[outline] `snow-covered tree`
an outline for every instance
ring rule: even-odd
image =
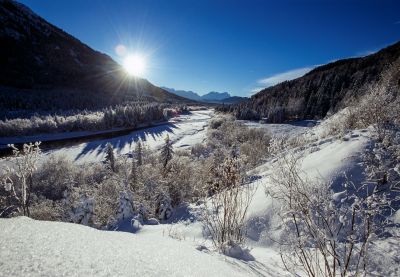
[[[128,190],[124,190],[126,191],[121,191],[120,194],[118,203],[118,207],[116,217],[118,221],[121,221],[130,218],[132,218],[134,214],[133,197],[132,193]]]
[[[106,146],[106,154],[105,159],[110,168],[113,172],[116,172],[115,162],[115,158],[113,146],[112,147],[111,143],[107,143]]]
[[[165,170],[167,166],[169,161],[172,159],[174,151],[173,150],[172,143],[170,139],[168,133],[165,139],[165,143],[161,151],[161,153],[160,160],[163,166],[164,170]]]
[[[135,154],[137,162],[137,165],[140,166],[142,165],[143,161],[143,155],[142,144],[140,140],[138,140],[138,141],[135,148]]]
[[[170,218],[172,216],[173,210],[171,203],[171,200],[168,194],[162,191],[157,195],[156,200],[156,208],[155,215],[161,220],[166,220]]]
[[[138,171],[137,164],[134,158],[133,157],[132,162],[131,168],[130,179],[129,177],[130,181],[131,187],[135,187],[138,180]]]
[[[74,216],[76,221],[77,222],[84,225],[89,225],[93,219],[94,215],[94,206],[95,202],[93,198],[89,198],[83,197],[81,203],[82,204],[76,208]]]

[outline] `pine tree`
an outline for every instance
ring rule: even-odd
[[[120,221],[133,217],[134,214],[133,197],[131,192],[127,190],[120,192],[116,217],[118,221]]]
[[[165,139],[165,143],[161,151],[161,155],[160,160],[163,165],[163,167],[165,170],[167,166],[169,161],[172,159],[173,152],[172,143],[170,139],[168,133]]]
[[[156,206],[155,215],[161,220],[167,220],[172,216],[173,210],[171,203],[171,199],[168,194],[162,191],[156,196]]]
[[[141,166],[143,161],[142,162],[142,158],[143,154],[141,141],[139,140],[136,145],[135,152],[137,161],[137,165],[140,166]]]
[[[137,163],[136,162],[134,158],[132,160],[132,164],[130,178],[131,187],[134,188],[136,186],[138,179]]]
[[[106,161],[109,165],[111,170],[114,172],[116,172],[115,163],[115,159],[113,146],[109,143],[107,143],[106,146],[106,158],[105,156]]]

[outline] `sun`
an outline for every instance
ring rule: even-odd
[[[136,76],[141,76],[144,74],[146,67],[146,62],[143,56],[137,55],[130,55],[125,58],[123,62],[123,66],[126,71],[129,75]]]

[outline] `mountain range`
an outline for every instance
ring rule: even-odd
[[[177,90],[172,88],[164,87],[160,87],[162,88],[169,92],[182,97],[197,101],[211,103],[228,103],[226,104],[234,103],[238,103],[247,99],[248,98],[236,96],[232,96],[227,92],[217,92],[213,91],[201,96],[198,94],[192,91],[181,90]]]
[[[129,101],[151,101],[175,103],[187,102],[187,100],[153,85],[145,79],[133,77],[129,77],[122,67],[110,57],[93,49],[57,27],[51,24],[33,12],[27,7],[15,1],[7,0],[0,0],[0,109],[15,110],[28,109],[35,110],[64,109],[80,109],[95,108],[122,103]]]

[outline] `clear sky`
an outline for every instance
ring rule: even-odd
[[[126,46],[129,52],[145,55],[147,68],[143,76],[156,85],[194,91],[203,94],[212,91],[227,91],[234,95],[249,96],[253,90],[303,74],[312,67],[342,58],[365,55],[400,40],[400,0],[302,0],[279,0],[274,1],[262,0],[223,1],[219,0],[153,0],[143,1],[120,0],[20,0],[42,17],[76,37],[93,48],[109,55],[122,64],[123,60],[115,51],[116,46],[121,44]]]

